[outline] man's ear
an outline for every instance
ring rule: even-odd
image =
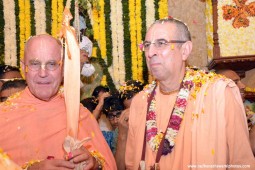
[[[186,61],[188,58],[192,50],[192,46],[193,46],[191,41],[188,41],[184,43],[181,48],[182,58],[183,61]]]

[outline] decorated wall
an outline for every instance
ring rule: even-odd
[[[192,35],[193,47],[193,51],[188,61],[190,65],[194,65],[202,68],[206,68],[209,61],[211,61],[213,54],[213,50],[212,52],[213,47],[212,22],[212,18],[208,20],[206,16],[211,16],[212,10],[211,4],[212,0],[168,0],[169,11],[169,15],[179,18],[188,24]],[[254,29],[250,29],[247,34],[243,34],[244,28],[241,28],[241,33],[238,34],[236,39],[241,39],[242,41],[241,45],[243,45],[242,48],[236,47],[229,45],[236,49],[234,50],[228,49],[230,53],[237,53],[236,51],[238,50],[242,52],[245,51],[247,52],[244,54],[255,54],[254,47],[254,43],[250,43],[250,37],[255,37]],[[255,89],[255,68],[246,72],[246,77],[241,81],[244,83],[254,91]],[[220,22],[226,21],[228,25],[232,25],[234,18],[227,21],[222,17],[222,21],[221,19]],[[228,5],[236,6],[235,2],[233,0],[229,0],[224,2],[230,4]],[[248,16],[250,23],[253,22],[251,25],[255,23],[254,21],[255,17]],[[246,6],[252,2],[255,2],[254,0],[250,0],[246,2]],[[232,41],[228,40],[226,41],[228,44]],[[225,51],[224,49],[224,53],[227,53],[227,46]],[[223,42],[221,41],[222,45],[225,42],[223,37]],[[222,3],[223,1],[217,1]],[[230,31],[233,31],[232,27]],[[220,31],[223,32],[222,28]],[[240,43],[237,45],[240,46]],[[254,26],[250,27],[254,28]],[[233,32],[230,34],[234,34]]]
[[[80,0],[80,13],[85,19],[87,30],[81,33],[92,39],[94,45],[92,55],[95,62],[100,64],[103,73],[101,81],[101,85],[107,85],[113,89],[118,88],[119,85],[125,81],[131,79],[139,80],[146,83],[149,79],[148,72],[143,54],[140,50],[138,46],[144,38],[146,30],[156,19],[168,17],[168,5],[167,0],[129,0],[125,1],[119,0]],[[1,63],[12,65],[19,65],[20,58],[23,58],[24,52],[24,46],[29,37],[38,34],[47,33],[57,37],[62,21],[62,13],[66,0],[0,0],[0,49]],[[75,14],[75,2],[73,0],[71,6],[71,12]]]
[[[196,65],[205,69],[212,56],[212,47],[208,46],[208,42],[212,42],[212,35],[206,34],[206,30],[211,29],[210,25],[212,21],[205,20],[210,10],[210,6],[205,5],[212,0],[128,0],[124,1],[120,0],[81,0],[80,9],[81,16],[84,16],[87,28],[83,34],[87,36],[92,40],[94,45],[92,59],[99,71],[97,78],[94,77],[90,80],[85,82],[91,83],[94,79],[99,84],[108,85],[113,89],[117,88],[123,82],[130,79],[137,79],[146,83],[151,79],[146,66],[144,57],[138,46],[143,40],[147,28],[154,20],[167,17],[169,15],[180,19],[187,23],[191,31],[193,44],[193,51],[188,61],[189,65]],[[26,41],[30,36],[43,33],[47,33],[56,37],[62,21],[62,13],[66,0],[0,0],[0,62],[12,65],[19,65],[19,60],[24,56],[24,45]],[[248,86],[255,87],[254,69],[247,72],[244,81]],[[71,5],[71,11],[74,15],[75,7],[74,0]],[[230,4],[235,3],[230,0]],[[91,86],[88,83],[87,87]]]

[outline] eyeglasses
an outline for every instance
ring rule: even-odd
[[[60,60],[59,62],[55,61],[50,61],[44,64],[40,63],[42,62],[36,61],[30,61],[28,65],[24,65],[26,66],[26,70],[27,72],[27,68],[32,71],[37,71],[41,69],[47,70],[49,71],[53,71],[57,69],[58,67],[62,65],[62,61]]]
[[[142,49],[142,51],[148,51],[152,43],[153,44],[154,44],[156,48],[156,49],[161,50],[159,49],[163,49],[170,43],[184,43],[187,41],[177,40],[170,40],[168,41],[164,39],[160,39],[156,40],[154,42],[150,42],[146,41],[141,45]]]
[[[115,116],[118,120],[121,114],[121,111],[119,111],[115,113],[108,113],[107,119],[108,118],[110,120],[114,120]]]

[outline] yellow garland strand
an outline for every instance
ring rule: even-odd
[[[97,42],[99,39],[99,15],[98,11],[96,7],[96,5],[93,5],[92,11],[93,19],[93,24],[92,22],[93,28],[93,32],[94,38]]]
[[[211,61],[213,58],[213,23],[212,18],[213,20],[212,13],[212,1],[210,0],[206,0],[206,7],[205,11],[206,21],[206,29],[207,45],[207,49],[208,61]]]
[[[25,21],[25,4],[24,0],[20,0],[18,1],[19,5],[19,20],[21,21],[19,27],[20,25],[20,36],[19,34],[20,40],[20,57],[22,61],[24,57],[24,52],[25,36],[25,22],[21,22],[24,21]]]
[[[139,45],[142,41],[142,35],[141,30],[142,32],[142,27],[141,23],[142,25],[141,14],[141,0],[136,0],[136,23],[137,39],[136,45],[137,57],[137,78],[138,80],[143,81],[143,66],[142,68],[143,64],[142,52],[143,51],[139,50],[138,43]]]
[[[25,0],[25,21],[24,19],[25,23],[25,41],[28,40],[31,35],[31,25],[30,22],[31,24],[30,20],[31,21],[30,17],[31,19],[30,12],[30,0]]]
[[[102,59],[103,57],[105,60],[106,56],[106,40],[105,35],[106,37],[105,32],[105,24],[104,9],[104,0],[100,0],[99,3],[100,7],[99,14],[99,31],[100,29],[99,35],[99,37],[100,47]]]
[[[133,79],[138,79],[137,72],[137,46],[136,42],[137,44],[136,37],[136,22],[135,17],[136,19],[135,12],[135,1],[133,0],[129,0],[129,12],[130,22],[129,20],[130,26],[130,31],[131,47],[132,64],[132,67]]]
[[[168,17],[168,1],[166,0],[160,0],[159,3],[159,17],[160,19]]]
[[[57,33],[58,33],[62,26],[63,14],[64,7],[63,4],[63,0],[58,0],[57,3],[57,8],[58,6],[57,11],[57,31],[56,29]]]
[[[58,36],[57,35],[58,24],[57,24],[58,22],[57,17],[58,19],[57,12],[57,2],[59,1],[55,0],[52,0],[52,5],[51,3],[52,7],[52,11],[51,9],[52,15],[52,20],[51,24],[52,22],[51,29],[52,27],[51,31],[51,35],[54,37]]]
[[[102,86],[106,86],[107,85],[106,76],[107,75],[103,75],[102,77],[101,84]]]

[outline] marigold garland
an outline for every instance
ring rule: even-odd
[[[30,0],[25,0],[25,42],[31,35],[31,26],[30,22],[31,24],[30,11]]]
[[[136,4],[135,2],[136,8],[136,32],[137,30],[136,35],[137,35],[136,44],[137,60],[137,65],[135,69],[137,69],[137,79],[139,80],[143,80],[143,74],[142,69],[143,69],[142,65],[143,65],[142,55],[142,51],[140,50],[139,49],[138,44],[140,44],[142,40],[142,28],[141,11],[141,0],[136,0]]]
[[[20,40],[20,59],[22,60],[24,56],[24,52],[25,38],[25,28],[26,30],[25,24],[26,26],[25,17],[25,5],[24,0],[20,0],[18,1],[19,3],[19,20],[24,22],[20,22],[20,36],[19,34]]]
[[[159,0],[158,4],[159,6],[159,11],[158,9],[159,13],[159,17],[160,19],[168,17],[168,1],[166,0]]]
[[[137,72],[137,42],[136,38],[137,38],[136,26],[135,5],[135,0],[129,0],[129,14],[130,22],[129,20],[130,30],[131,47],[131,50],[132,66],[133,79],[138,79]]]
[[[52,22],[51,27],[51,35],[55,37],[57,36],[58,23],[58,19],[57,12],[58,11],[57,8],[58,0],[52,0],[51,7],[51,12],[52,14],[51,18],[52,16],[51,20],[52,18],[51,24]]]
[[[205,11],[206,21],[206,31],[207,45],[207,49],[208,61],[211,61],[213,58],[213,24],[212,7],[212,1],[210,0],[206,0],[206,7]]]
[[[99,30],[100,32],[99,27],[99,15],[98,10],[96,6],[97,5],[92,5],[92,14],[91,23],[93,27],[93,33],[94,39],[98,41],[99,39]]]
[[[137,0],[125,1],[119,0],[114,3],[116,3],[115,7],[117,19],[115,21],[116,26],[117,48],[117,55],[118,57],[115,64],[112,63],[112,56],[110,51],[113,48],[111,40],[111,36],[106,36],[113,33],[107,31],[107,26],[110,28],[112,24],[111,22],[107,25],[106,26],[107,18],[110,18],[109,11],[107,16],[105,11],[113,9],[105,0],[92,0],[92,4],[88,3],[91,8],[88,8],[88,15],[91,19],[91,23],[93,23],[93,38],[99,43],[93,50],[93,56],[98,57],[104,57],[106,67],[113,66],[113,65],[117,68],[115,76],[106,75],[108,84],[113,79],[116,87],[121,82],[131,79],[138,79],[142,81],[146,79],[147,72],[144,72],[145,63],[145,59],[137,46],[144,38],[146,27],[146,25],[150,25],[157,17],[154,16],[159,15],[158,10],[164,11],[165,6],[161,9],[160,2],[164,2],[165,0],[141,0]],[[16,40],[8,49],[12,51],[12,56],[18,57],[14,64],[19,63],[19,59],[24,57],[24,44],[31,34],[41,34],[47,32],[55,37],[57,37],[58,29],[62,22],[62,16],[63,6],[66,0],[55,0],[49,1],[33,0],[35,1],[27,0],[13,0],[13,3],[15,10],[12,14],[18,13],[13,21],[18,23],[16,27],[10,27],[17,32],[16,36],[14,32],[5,34],[15,35]],[[96,50],[100,51],[99,55],[96,55]],[[11,50],[13,46],[15,50]],[[5,52],[6,56],[9,54]],[[5,63],[8,64],[7,60]],[[50,22],[45,22],[49,20]]]
[[[56,29],[58,35],[60,28],[61,30],[62,25],[63,15],[64,6],[63,5],[63,0],[58,0],[57,3],[57,31]]]
[[[99,7],[100,5],[99,14],[99,31],[100,29],[99,36],[99,41],[101,53],[101,57],[105,59],[107,57],[106,54],[106,43],[105,34],[106,36],[105,31],[105,22],[104,7],[104,0],[99,0]]]

